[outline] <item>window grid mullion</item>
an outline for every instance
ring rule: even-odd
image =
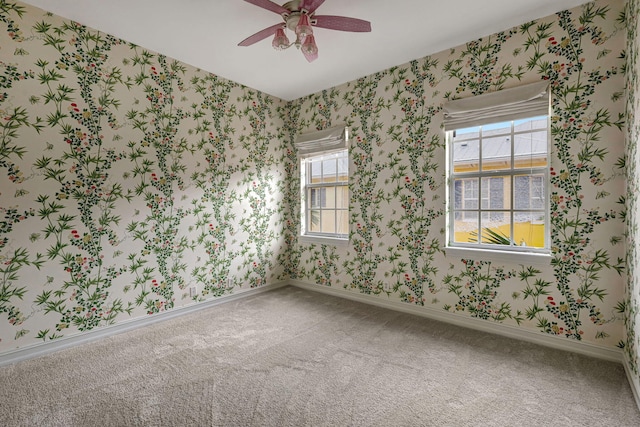
[[[515,131],[515,121],[510,121],[510,132],[491,137],[502,136],[509,137],[509,156],[510,164],[507,170],[483,171],[483,141],[485,137],[483,126],[479,126],[477,137],[478,141],[478,172],[455,172],[454,158],[453,151],[458,143],[467,140],[462,139],[450,142],[449,168],[450,172],[449,179],[449,202],[451,206],[449,220],[451,224],[450,231],[455,232],[456,212],[476,212],[477,216],[476,227],[479,236],[477,244],[481,244],[483,239],[482,232],[482,213],[487,212],[509,212],[510,239],[510,246],[516,246],[515,237],[515,214],[519,212],[538,213],[545,215],[545,227],[544,246],[548,247],[548,208],[534,208],[531,201],[534,190],[530,183],[528,209],[516,209],[515,202],[515,178],[519,175],[542,175],[541,183],[543,187],[542,194],[543,200],[547,201],[548,189],[548,162],[549,148],[543,153],[547,159],[544,166],[533,167],[530,160],[528,168],[517,168],[516,163],[516,145],[515,136],[520,135],[532,135],[537,132],[547,130],[547,140],[549,135],[548,128],[537,128],[533,126],[529,130]],[[484,178],[490,178],[494,176],[502,176],[510,182],[509,195],[509,209],[492,209],[491,202],[491,190],[490,179],[485,182]],[[463,182],[462,189],[463,194],[458,196],[456,192],[456,184],[457,180],[477,180],[477,205],[475,209],[469,209],[465,204],[465,187]],[[483,208],[482,190],[486,186],[488,187],[487,206]],[[461,197],[462,202],[461,209],[456,208],[456,197]],[[467,138],[470,141],[474,140],[476,136]],[[527,156],[532,157],[533,152]]]
[[[511,173],[510,178],[511,182],[510,201],[510,206],[511,210],[510,217],[510,246],[514,246],[515,242],[514,210],[515,206],[515,173],[514,175],[515,167],[515,148],[514,123],[512,120],[511,124],[510,147],[510,159],[511,167],[510,169]]]
[[[318,217],[319,225],[319,232],[323,232],[323,211],[321,203],[319,203],[318,206],[318,213],[319,219]],[[319,160],[320,166],[320,183],[324,183],[325,182],[324,178],[324,165],[325,161],[323,160]]]
[[[311,183],[307,184],[308,189],[309,188],[327,188],[341,186],[347,185],[347,181],[341,181],[334,183],[335,182],[323,183]]]
[[[334,219],[333,222],[333,230],[334,234],[338,234],[338,187],[333,187],[333,201],[334,199],[333,205],[334,203],[333,214]],[[338,165],[336,163],[336,179],[338,179],[338,171],[337,167]]]
[[[301,193],[305,196],[303,213],[306,217],[304,223],[306,225],[305,235],[334,238],[344,239],[345,234],[338,234],[338,221],[337,194],[339,187],[348,185],[348,171],[344,171],[347,175],[347,179],[342,179],[341,173],[339,167],[339,161],[342,159],[348,159],[348,154],[345,149],[345,154],[337,157],[330,156],[328,159],[320,153],[316,156],[311,156],[307,159],[303,159],[305,176],[303,177],[302,184],[306,188]],[[331,230],[324,230],[325,225],[323,219],[324,213],[333,214],[334,220],[334,225]],[[319,226],[317,231],[311,231],[312,219],[312,212],[316,212],[319,214],[318,221]],[[317,168],[319,162],[320,166],[316,177],[318,182],[311,182],[315,179],[312,170],[312,164]],[[327,200],[331,198],[327,193],[332,194],[334,206],[331,209],[326,207]],[[312,190],[316,190],[316,207],[311,206],[313,201],[311,195]],[[332,178],[333,181],[327,182],[327,178]],[[335,170],[330,174],[332,165]],[[348,212],[348,208],[339,210]]]
[[[482,190],[483,164],[483,141],[484,137],[483,132],[483,127],[481,126],[479,130],[479,141],[478,145],[479,153],[479,158],[478,167],[479,177],[475,179],[477,179],[478,185],[477,184],[478,192],[477,215],[476,227],[477,231],[477,244],[480,245],[483,239],[482,227],[482,212],[481,207],[482,203],[481,200]]]

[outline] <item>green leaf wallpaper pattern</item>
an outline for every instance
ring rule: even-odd
[[[625,103],[637,112],[637,100],[633,88],[637,87],[637,1],[602,0],[532,22],[287,103],[110,36],[14,2],[0,2],[2,59],[0,63],[1,147],[0,234],[0,352],[155,313],[288,278],[406,304],[454,313],[608,347],[621,346],[637,373],[638,285],[633,261],[636,256],[637,118],[626,127],[628,143],[625,151]],[[478,259],[460,259],[446,253],[445,170],[445,140],[442,125],[442,103],[452,100],[541,80],[548,81],[552,89],[551,225],[552,257],[549,265],[521,265]],[[299,170],[293,143],[298,133],[327,128],[344,122],[351,131],[350,243],[347,247],[299,243]]]
[[[201,191],[201,198],[192,200],[192,212],[197,222],[190,227],[198,230],[197,236],[191,243],[192,247],[199,248],[201,253],[198,261],[204,262],[194,267],[191,273],[204,288],[200,297],[219,296],[231,291],[234,285],[227,280],[231,275],[231,260],[237,256],[237,251],[233,250],[227,238],[233,231],[232,222],[236,218],[232,204],[233,196],[226,194],[234,169],[227,165],[227,150],[232,144],[234,131],[232,119],[238,113],[230,98],[231,90],[234,86],[214,75],[210,74],[203,77],[194,76],[191,82],[197,93],[202,96],[203,101],[192,105],[194,119],[197,125],[193,132],[201,138],[194,144],[193,151],[203,153],[206,166],[204,170],[194,172],[191,176],[191,180]]]
[[[626,209],[621,191],[624,181],[624,123],[625,18],[623,2],[595,2],[520,26],[331,89],[344,101],[331,107],[332,116],[322,120],[348,123],[352,132],[351,152],[354,169],[350,183],[351,199],[351,246],[332,248],[342,265],[332,272],[332,284],[348,291],[384,296],[399,302],[422,305],[569,338],[613,347],[622,338],[622,315],[616,307],[624,300],[623,284],[625,276],[624,223]],[[549,82],[552,90],[552,143],[550,204],[552,255],[548,266],[507,264],[481,259],[458,259],[446,253],[445,177],[446,161],[441,107],[445,101],[543,80]],[[325,284],[309,273],[308,266],[317,264],[320,248],[294,247],[288,259],[299,263],[291,276],[310,283]],[[293,102],[302,111],[297,124],[304,133],[318,127],[317,94]]]
[[[0,227],[0,281],[0,351],[67,336],[131,318],[144,316],[267,283],[281,272],[275,258],[279,243],[277,228],[282,222],[280,187],[286,174],[279,160],[280,150],[271,144],[280,127],[278,111],[283,102],[105,34],[30,7],[3,1],[0,9],[6,30],[1,33],[3,52],[20,52],[2,59],[2,140],[0,162],[4,177],[2,186],[0,206],[4,218]]]
[[[389,109],[391,102],[379,93],[379,82],[386,76],[387,72],[382,72],[362,78],[353,83],[353,89],[344,94],[345,103],[351,107],[351,113],[345,121],[353,136],[350,154],[354,169],[350,176],[349,190],[350,194],[350,246],[353,252],[342,264],[350,279],[344,286],[354,288],[366,294],[380,294],[384,288],[384,283],[380,274],[384,271],[380,268],[386,258],[386,254],[378,250],[383,237],[382,232],[382,205],[386,200],[381,173],[386,167],[385,160],[377,156],[377,150],[386,141],[381,132],[384,126],[382,116],[384,111]]]
[[[434,263],[436,254],[442,251],[441,242],[436,230],[432,230],[432,224],[444,215],[442,200],[438,192],[443,182],[437,174],[443,171],[444,138],[431,130],[432,120],[441,108],[427,103],[426,89],[436,85],[438,61],[427,58],[424,62],[412,61],[409,68],[399,68],[392,70],[393,77],[391,85],[395,106],[400,108],[398,123],[388,127],[387,134],[396,149],[388,154],[388,167],[392,172],[389,183],[394,185],[391,196],[399,216],[391,218],[386,227],[398,241],[398,245],[388,248],[389,260],[393,266],[389,276],[393,292],[399,291],[401,300],[419,305],[425,305],[425,291],[435,292],[437,288],[435,278],[439,270]]]

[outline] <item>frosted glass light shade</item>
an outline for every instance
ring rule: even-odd
[[[310,23],[309,18],[307,14],[303,13],[300,17],[299,21],[296,27],[295,31],[297,35],[301,40],[308,36],[313,35],[313,30]]]
[[[290,43],[288,38],[285,33],[283,28],[278,28],[276,31],[272,44],[273,48],[277,50],[283,50],[289,47]]]
[[[315,42],[315,39],[313,35],[308,35],[305,39],[301,47],[301,50],[306,59],[310,62],[318,58],[318,48]]]

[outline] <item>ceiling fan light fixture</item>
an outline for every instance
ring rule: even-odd
[[[313,34],[313,30],[310,22],[308,14],[303,12],[300,16],[298,23],[295,29],[296,34],[301,40],[308,36]]]
[[[301,49],[302,52],[305,57],[310,62],[318,58],[318,48],[315,42],[315,38],[314,38],[313,34],[307,36],[302,44]]]
[[[308,62],[312,62],[318,58],[318,50],[313,33],[313,26],[320,28],[351,32],[371,32],[371,22],[362,19],[330,15],[316,15],[317,8],[323,4],[326,0],[292,0],[280,5],[271,0],[244,0],[247,2],[280,15],[283,21],[279,24],[272,25],[259,31],[240,42],[238,46],[250,46],[273,35],[272,47],[277,50],[283,50],[294,46],[302,52]],[[296,35],[295,40],[292,44],[286,35],[287,29]]]
[[[273,38],[272,44],[273,48],[277,50],[282,50],[286,49],[290,46],[290,42],[288,38],[285,33],[284,28],[278,28],[275,33],[274,40]]]

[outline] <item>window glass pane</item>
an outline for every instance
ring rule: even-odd
[[[458,129],[454,132],[453,142],[464,140],[475,139],[479,139],[480,129],[478,125],[473,127]]]
[[[482,143],[482,171],[493,170],[500,170],[511,169],[511,139],[510,135],[495,137],[483,138]]]
[[[337,162],[335,158],[329,158],[331,159],[326,159],[322,161],[322,165],[323,177],[322,182],[335,182],[337,174]]]
[[[484,137],[506,134],[510,134],[511,130],[511,120],[506,122],[502,122],[493,124],[484,125],[480,128]]]
[[[473,243],[477,242],[478,226],[478,212],[464,212],[464,218],[459,220],[455,220],[453,224],[453,241],[460,243]]]
[[[508,213],[500,212],[490,212],[483,212],[481,216],[481,223],[480,227],[481,235],[481,242],[484,243],[500,245],[511,245],[511,237],[510,216]]]
[[[527,176],[514,176],[514,209],[530,209],[530,176],[526,175]]]
[[[309,194],[308,198],[309,208],[315,208],[326,207],[327,203],[327,188],[311,188],[307,190]]]
[[[514,140],[514,146],[515,168],[545,167],[547,163],[547,134],[546,130],[535,132],[515,135]]]
[[[321,206],[326,209],[336,209],[336,187],[330,187],[328,188],[322,188],[321,195],[322,196],[321,200],[322,204]]]
[[[316,183],[321,181],[322,177],[322,165],[320,161],[315,160],[311,160],[310,163],[310,173],[307,177],[308,182],[312,183]]]
[[[481,188],[481,209],[488,209],[490,206],[489,193],[490,195],[490,185],[489,178],[482,178],[481,183],[482,183]]]
[[[509,201],[508,192],[506,198],[504,190],[505,186],[505,181],[508,181],[509,177],[493,177],[489,179],[489,200],[490,204],[489,208],[494,209],[502,209],[509,205]]]
[[[515,209],[546,209],[544,175],[519,175],[514,177],[515,186],[514,191],[514,199]]]
[[[335,233],[336,224],[335,217],[335,210],[321,210],[321,232],[326,233]]]
[[[494,224],[502,225],[510,223],[510,211],[489,211],[485,213],[487,213],[486,220]]]
[[[318,209],[313,209],[309,211],[308,223],[307,224],[307,229],[312,232],[317,232],[321,231],[321,214],[320,216],[321,211]]]
[[[308,190],[308,195],[307,200],[310,208],[315,208],[319,207],[318,196],[318,189],[312,188]]]
[[[544,212],[514,212],[514,241],[517,246],[525,246],[539,248],[544,248],[545,243],[544,238],[546,233],[545,228],[545,216]]]
[[[476,219],[477,217],[477,211],[463,211],[462,214],[462,220],[465,221],[472,221]]]
[[[348,159],[346,153],[344,155],[339,157],[337,161],[338,161],[338,180],[344,182],[348,180],[348,172],[349,168]]]
[[[531,205],[530,205],[532,209],[544,209],[546,205],[545,201],[544,182],[544,177],[541,175],[535,175],[530,177],[530,187]]]
[[[504,209],[509,207],[509,191],[505,192],[505,188],[508,188],[509,176],[502,176],[498,177],[482,178],[482,198],[481,209]]]
[[[547,116],[539,116],[536,117],[518,120],[514,121],[514,130],[515,132],[535,130],[536,129],[546,129],[548,126]]]
[[[348,186],[344,185],[345,186],[338,186],[336,189],[336,206],[337,208],[346,209],[348,208]]]
[[[454,209],[457,210],[462,209],[463,205],[462,203],[463,193],[463,181],[460,179],[456,179],[454,182],[454,196],[453,194],[454,202]]]
[[[455,173],[478,171],[479,165],[479,140],[471,140],[469,141],[453,143],[453,169]]]
[[[337,226],[336,233],[340,234],[347,235],[349,231],[348,228],[348,211],[346,210],[339,210],[337,213],[337,219],[338,221]]]
[[[478,194],[479,196],[479,190],[478,179],[464,179],[462,183],[462,209],[478,209],[479,205]]]

